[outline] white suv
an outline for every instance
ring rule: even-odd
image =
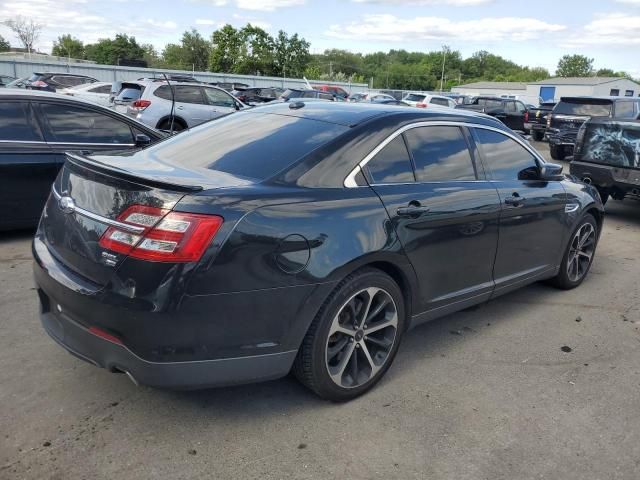
[[[402,101],[414,107],[425,108],[432,105],[444,107],[455,108],[457,103],[452,99],[444,96],[420,93],[410,93],[406,94]]]

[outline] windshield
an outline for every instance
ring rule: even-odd
[[[405,100],[415,102],[421,102],[425,99],[425,95],[413,94],[409,94],[403,99]]]
[[[579,100],[574,100],[570,101],[566,100],[562,100],[555,108],[553,113],[556,114],[575,115],[582,116],[610,116],[612,105],[611,101],[586,100],[583,99]]]
[[[243,177],[261,180],[271,177],[320,146],[329,142],[348,130],[347,126],[293,116],[261,113],[254,111],[245,111],[218,119],[167,140],[147,149],[149,153],[157,158],[185,166],[219,171]]]

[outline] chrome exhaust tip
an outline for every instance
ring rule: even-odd
[[[134,384],[134,385],[139,386],[139,383],[135,378],[129,371],[126,371],[124,372],[127,376]]]
[[[585,184],[590,185],[592,184],[592,181],[590,177],[584,177],[582,180]]]

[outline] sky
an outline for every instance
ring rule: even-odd
[[[546,67],[552,74],[561,55],[579,53],[595,59],[594,67],[626,71],[640,79],[640,0],[533,0],[526,1],[482,0],[174,0],[0,0],[0,22],[19,15],[34,19],[44,25],[37,48],[49,52],[53,42],[60,34],[69,33],[87,43],[123,32],[135,36],[139,43],[152,43],[159,51],[167,42],[178,42],[183,31],[194,27],[207,37],[226,22],[238,27],[250,22],[274,34],[281,29],[291,34],[297,32],[311,43],[311,53],[318,53],[330,47],[365,53],[400,48],[412,51],[440,50],[443,45],[460,50],[465,58],[479,50],[487,50],[523,65]],[[0,25],[0,34],[17,47],[19,42],[6,27]]]

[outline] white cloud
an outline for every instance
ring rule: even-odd
[[[163,21],[152,19],[147,19],[146,22],[147,24],[157,28],[165,29],[170,30],[174,30],[177,28],[177,24],[173,21],[167,20],[168,21]]]
[[[215,21],[210,19],[196,19],[195,22],[196,25],[211,26],[217,25],[219,23]]]
[[[467,6],[474,6],[487,4],[495,2],[492,0],[351,0],[356,3],[375,4],[406,5],[421,5],[425,6],[432,5]],[[633,2],[637,0],[629,0]]]
[[[614,0],[619,3],[634,5],[639,6],[640,6],[640,0]]]
[[[591,45],[595,46],[602,45],[622,45],[635,46],[640,45],[640,15],[632,15],[620,13],[612,13],[598,17],[583,27],[582,31],[578,32],[565,42],[567,47],[577,47],[587,45]],[[640,5],[640,0],[636,1]]]
[[[547,23],[533,18],[509,17],[484,18],[468,21],[457,21],[439,17],[415,17],[404,19],[389,14],[364,15],[361,20],[348,23],[332,25],[325,34],[330,37],[344,39],[373,40],[400,42],[414,42],[418,40],[448,40],[499,41],[503,40],[520,41],[536,39],[543,35],[562,31],[566,29],[565,25]]]
[[[241,9],[264,11],[272,11],[288,7],[303,5],[307,0],[236,0],[236,6]]]

